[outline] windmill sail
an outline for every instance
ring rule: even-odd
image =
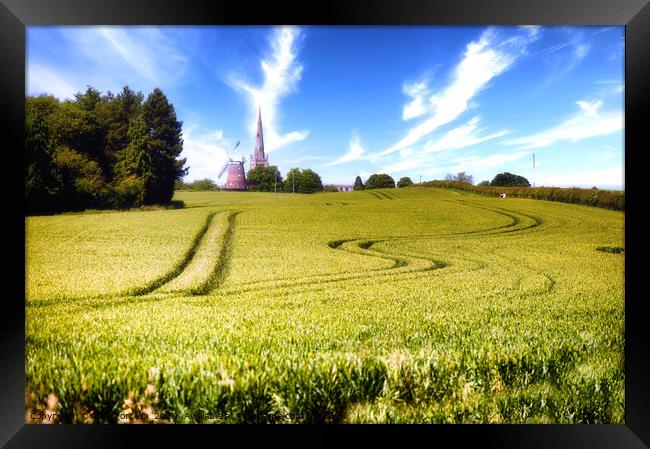
[[[218,178],[222,178],[221,177],[228,167],[229,163],[230,162],[226,162],[219,173]]]

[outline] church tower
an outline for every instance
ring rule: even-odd
[[[258,111],[258,118],[256,138],[256,143],[255,147],[254,152],[251,156],[250,163],[250,170],[258,166],[269,166],[268,158],[265,154],[264,150],[263,133],[262,129],[261,112],[261,107]]]

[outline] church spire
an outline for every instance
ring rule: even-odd
[[[256,138],[256,142],[254,152],[251,156],[250,163],[251,170],[257,166],[269,166],[268,159],[269,158],[265,155],[264,146],[262,125],[261,114],[261,107],[258,107],[258,117]]]
[[[255,150],[256,154],[256,158],[265,159],[264,149],[263,134],[262,128],[261,111],[261,107],[258,107],[258,121],[257,125],[256,144]]]

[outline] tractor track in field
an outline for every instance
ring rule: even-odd
[[[451,262],[412,252],[390,252],[375,248],[376,243],[472,237],[488,237],[525,232],[539,227],[546,222],[539,217],[494,206],[459,199],[446,201],[462,204],[466,206],[485,210],[508,217],[510,221],[503,225],[486,229],[445,234],[428,234],[371,238],[350,238],[327,241],[327,246],[333,250],[392,261],[392,266],[340,273],[326,273],[303,276],[256,280],[229,287],[222,288],[228,274],[237,216],[241,211],[228,210],[209,213],[203,226],[195,236],[190,247],[178,263],[168,272],[145,285],[119,294],[103,295],[96,297],[72,298],[68,299],[102,299],[111,297],[117,300],[110,303],[119,303],[121,298],[136,297],[149,301],[188,295],[195,296],[206,295],[220,288],[220,294],[229,295],[272,289],[298,289],[309,286],[318,290],[319,285],[352,280],[371,280],[378,277],[389,277],[408,278],[417,273],[423,274],[451,266]],[[196,256],[204,241],[213,236],[208,235],[217,214],[228,214],[227,221],[217,259],[210,272],[199,284],[188,288],[165,290],[172,282],[184,274]],[[473,265],[465,269],[472,270],[485,268],[489,265],[482,260],[464,257],[453,257],[456,259],[465,260]],[[530,266],[525,267],[532,272],[547,278],[546,286],[540,294],[552,291],[556,281],[545,273],[538,272]],[[395,199],[381,192],[367,192],[379,199]],[[33,300],[27,304],[37,306],[41,303],[48,304],[49,300]]]
[[[231,254],[237,215],[242,212],[226,210],[218,214],[226,214],[225,223],[215,223],[217,212],[209,215],[207,229],[198,236],[199,241],[194,248],[190,258],[183,264],[183,269],[165,283],[159,285],[157,289],[147,292],[188,294],[193,295],[204,295],[219,287],[227,275]],[[198,256],[209,261],[213,258],[215,252],[217,252],[216,260],[208,270],[203,267],[197,268],[198,274],[187,271]],[[176,287],[170,283],[174,280],[180,280],[183,275],[190,278],[200,276],[198,284],[185,287]],[[165,291],[165,286],[170,289]]]
[[[158,298],[164,298],[181,294],[204,295],[219,287],[227,275],[232,249],[232,241],[234,236],[236,217],[241,211],[226,211],[212,212],[208,213],[204,224],[194,237],[188,249],[181,259],[167,272],[142,286],[129,289],[121,292],[77,297],[64,297],[60,296],[26,301],[26,305],[36,307],[50,305],[53,301],[82,302],[89,300],[108,299],[117,299],[108,303],[112,304],[131,301],[121,299],[137,297],[141,301],[153,294]],[[182,275],[195,258],[197,252],[206,239],[217,214],[227,214],[227,224],[219,250],[216,262],[204,279],[199,285],[184,289],[173,290],[165,292],[163,288]]]
[[[487,229],[447,234],[433,234],[414,236],[398,236],[372,239],[362,238],[352,238],[327,241],[327,246],[334,250],[342,250],[352,253],[372,257],[377,257],[393,261],[393,266],[385,268],[375,268],[358,272],[336,273],[326,273],[309,276],[290,277],[251,281],[237,287],[223,289],[222,293],[228,295],[251,292],[267,289],[283,289],[308,286],[316,286],[320,284],[368,278],[376,278],[380,276],[403,276],[409,273],[430,271],[451,266],[450,262],[412,253],[390,253],[372,248],[376,243],[406,240],[410,241],[423,239],[459,237],[491,236],[526,231],[538,227],[545,222],[538,217],[497,207],[490,207],[483,204],[459,199],[451,202],[461,202],[468,206],[490,211],[509,218],[510,222],[504,225]],[[544,273],[536,273],[545,276],[550,282],[547,292],[552,289],[555,281]],[[485,268],[487,264],[479,260],[472,260],[478,267],[473,269]],[[385,199],[376,195],[383,192],[366,192],[380,199]],[[525,267],[534,272],[531,267]]]

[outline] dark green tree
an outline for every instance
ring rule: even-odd
[[[27,99],[26,108],[25,170],[25,197],[27,204],[27,211],[32,212],[42,212],[56,209],[56,204],[61,192],[61,179],[54,160],[54,148],[46,122],[60,104],[54,97],[41,97],[35,98],[31,97]]]
[[[152,203],[151,196],[156,194],[156,170],[151,143],[152,139],[148,133],[144,118],[140,116],[132,120],[128,132],[129,143],[120,156],[114,170],[115,171],[117,191],[120,198],[119,203],[127,203],[131,202],[134,207]],[[140,192],[138,186],[142,187]]]
[[[300,188],[295,191],[302,193],[313,193],[323,191],[323,185],[320,177],[317,173],[310,169],[304,169],[296,180],[299,181]]]
[[[338,188],[334,185],[326,185],[324,186],[323,187],[323,191],[326,192],[338,192]]]
[[[54,161],[57,167],[56,170],[60,174],[62,182],[61,200],[63,208],[70,209],[81,209],[90,207],[95,208],[101,207],[104,193],[105,183],[102,171],[98,163],[90,158],[86,155],[68,147],[63,146],[56,149]]]
[[[360,176],[357,176],[355,179],[354,186],[354,190],[363,190],[364,188],[364,184]]]
[[[301,173],[299,168],[291,168],[288,172],[284,182],[283,191],[290,193],[294,192],[299,192],[299,187],[300,183],[299,179]]]
[[[104,158],[108,166],[113,166],[117,161],[119,157],[119,153],[127,147],[129,142],[128,133],[131,121],[141,115],[142,109],[143,94],[140,92],[135,93],[126,85],[118,96],[113,96],[110,92],[103,97],[103,101],[99,104],[97,113],[99,121],[106,133],[104,153]],[[112,178],[113,174],[110,170],[105,170],[108,177]]]
[[[503,186],[526,187],[530,187],[530,184],[528,180],[522,176],[516,175],[508,172],[504,172],[496,175],[489,185],[494,186],[498,186],[505,187]]]
[[[182,123],[177,120],[174,108],[160,88],[156,88],[147,98],[143,106],[143,115],[147,130],[155,175],[151,190],[147,196],[147,203],[166,203],[170,201],[173,195],[175,180],[186,175],[188,170],[185,166],[186,158],[178,159],[183,149],[182,130]]]
[[[410,177],[404,177],[400,178],[396,185],[397,185],[398,188],[400,188],[412,185],[414,183],[413,182]]]
[[[283,179],[281,173],[277,168],[277,166],[256,166],[256,167],[248,171],[246,178],[247,190],[257,191],[272,192],[276,189],[279,191],[283,191]]]
[[[313,193],[323,191],[323,185],[320,176],[311,169],[300,170],[299,168],[292,168],[287,174],[284,184],[284,191],[290,193],[294,191],[294,184],[295,186],[295,193]]]
[[[365,185],[365,189],[388,188],[395,188],[395,182],[393,178],[387,174],[372,174],[368,179]]]
[[[479,186],[488,186],[490,185],[490,181],[484,180],[485,181],[481,181],[478,185]]]
[[[88,85],[85,92],[78,92],[73,99],[61,102],[52,96],[27,97],[26,101],[25,144],[25,193],[28,211],[55,211],[69,209],[131,207],[142,204],[167,203],[173,194],[175,181],[186,174],[185,159],[179,159],[182,148],[182,123],[177,120],[174,109],[160,89],[155,89],[143,104],[143,93],[136,93],[126,87],[116,96],[109,92],[105,95]]]

